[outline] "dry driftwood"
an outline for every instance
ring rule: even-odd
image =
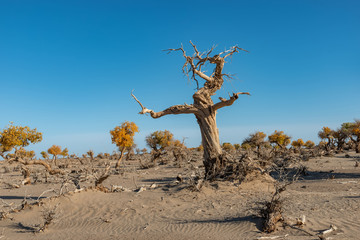
[[[96,180],[95,181],[95,186],[98,186],[102,184],[102,182],[106,180],[110,175],[109,170],[110,170],[110,166],[108,166],[103,174],[100,176],[99,177],[95,176]]]
[[[12,159],[7,160],[11,163],[12,162],[18,162],[24,165],[40,165],[44,166],[47,171],[52,175],[59,174],[64,174],[64,172],[59,169],[52,169],[52,167],[46,162],[42,160],[32,160],[24,159],[17,157],[16,157]]]
[[[321,232],[318,236],[321,240],[323,240],[327,239],[326,236],[326,235],[330,235],[329,234],[337,231],[339,229],[334,225],[330,225],[330,228]]]
[[[304,215],[300,216],[302,217],[296,219],[296,224],[297,226],[301,226],[305,225],[306,220],[306,216]]]
[[[30,172],[27,168],[23,167],[22,168],[22,173],[24,177],[24,181],[23,179],[22,184],[23,185],[31,184],[30,173]]]

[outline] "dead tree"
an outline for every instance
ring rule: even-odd
[[[52,167],[47,162],[40,160],[32,160],[24,159],[17,157],[13,158],[8,160],[9,163],[15,162],[18,162],[24,165],[40,165],[44,166],[47,171],[52,175],[60,174],[64,174],[64,172],[58,169],[52,169]],[[24,178],[26,179],[25,175],[24,173]]]
[[[244,94],[251,95],[247,92],[242,92],[234,93],[227,99],[219,97],[220,101],[215,104],[211,97],[216,94],[216,91],[220,90],[224,82],[224,77],[231,77],[227,74],[223,73],[223,68],[225,63],[225,59],[240,51],[247,51],[236,46],[231,47],[229,50],[216,54],[212,54],[214,47],[205,53],[200,53],[195,45],[190,40],[194,53],[191,57],[187,54],[183,47],[176,49],[168,49],[167,52],[177,51],[181,51],[185,59],[185,63],[182,68],[184,73],[196,82],[197,86],[197,90],[193,95],[193,104],[175,105],[158,112],[145,108],[137,98],[132,94],[133,98],[139,103],[142,109],[141,114],[149,113],[152,118],[159,118],[171,114],[194,114],[200,127],[204,152],[205,179],[211,179],[218,175],[223,168],[225,161],[219,139],[219,134],[216,122],[216,118],[217,110],[224,107],[232,105],[238,99],[239,95]],[[205,74],[204,69],[208,64],[215,65],[214,69],[211,75]],[[199,84],[198,77],[205,81],[203,87],[199,88]]]

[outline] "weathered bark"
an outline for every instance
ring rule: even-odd
[[[228,100],[221,98],[221,102],[214,104],[213,103],[210,97],[207,100],[207,105],[204,100],[205,100],[207,96],[200,98],[198,93],[194,94],[194,105],[199,106],[200,111],[195,115],[200,128],[202,139],[202,143],[204,150],[204,158],[205,174],[206,172],[205,178],[210,179],[218,175],[222,170],[225,164],[222,150],[219,139],[219,131],[217,127],[216,120],[217,109],[227,106],[231,106],[238,97],[239,94],[249,94],[240,92],[235,94]],[[203,100],[201,102],[196,100],[201,99]]]
[[[115,166],[115,169],[119,168],[121,164],[121,161],[123,158],[125,150],[125,148],[124,146],[121,150],[120,157],[119,157]]]
[[[58,166],[57,156],[55,154],[53,157],[53,161],[56,167],[57,166]]]
[[[239,94],[245,94],[250,95],[249,93],[245,92],[234,93],[229,99],[219,98],[220,102],[214,104],[211,97],[222,87],[224,81],[222,76],[229,76],[222,73],[225,62],[225,58],[231,56],[236,52],[240,52],[238,50],[247,51],[236,46],[232,47],[231,49],[212,56],[210,56],[214,48],[207,52],[201,53],[197,50],[196,46],[190,42],[195,52],[193,56],[187,56],[183,47],[176,49],[170,49],[167,51],[182,51],[184,57],[186,61],[183,67],[183,70],[186,75],[192,74],[191,78],[197,83],[197,91],[193,96],[193,104],[176,105],[159,112],[155,112],[152,110],[145,108],[137,98],[132,94],[133,98],[138,102],[142,109],[141,114],[149,113],[152,118],[157,118],[171,114],[194,114],[196,118],[200,128],[202,139],[202,143],[204,150],[205,179],[210,179],[218,175],[224,166],[224,160],[222,150],[219,139],[219,132],[216,123],[216,116],[217,110],[223,107],[232,105],[238,98]],[[215,64],[214,72],[209,76],[202,71],[202,68],[206,63]],[[196,77],[202,78],[205,82],[202,88],[199,88],[199,83]]]
[[[216,112],[205,117],[196,116],[200,128],[202,139],[202,145],[204,149],[204,164],[205,168],[206,178],[211,178],[217,175],[221,170],[224,165],[222,154],[222,149],[219,140],[219,134],[216,123]]]

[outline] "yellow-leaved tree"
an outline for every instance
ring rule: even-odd
[[[256,150],[258,158],[259,158],[261,154],[260,153],[262,148],[270,144],[265,140],[265,139],[267,135],[264,133],[260,131],[258,131],[256,132],[251,134],[246,138],[244,140],[241,144],[245,146],[245,150],[248,147],[252,148],[256,148]]]
[[[34,151],[33,150],[27,151],[25,148],[21,147],[17,150],[17,154],[16,155],[21,158],[31,159],[35,158],[35,154],[36,155]]]
[[[356,119],[355,122],[351,123],[347,123],[348,126],[347,127],[350,131],[350,136],[349,136],[351,141],[352,141],[355,146],[356,153],[360,153],[360,120]]]
[[[38,132],[36,128],[31,130],[28,126],[22,127],[24,126],[15,126],[11,123],[6,128],[0,131],[0,156],[5,158],[4,153],[14,151],[14,156],[17,157],[19,153],[18,153],[21,148],[21,154],[22,156],[26,155],[23,148],[33,143],[34,144],[42,141],[42,133]]]
[[[290,144],[290,141],[291,137],[290,137],[282,132],[284,131],[279,131],[275,130],[275,131],[272,135],[268,136],[269,142],[275,145],[275,147],[278,147],[282,149],[285,149],[288,144]]]
[[[120,166],[120,164],[125,152],[131,148],[133,146],[134,142],[134,136],[136,132],[139,132],[137,126],[134,122],[130,122],[126,121],[121,124],[121,126],[116,126],[114,129],[110,131],[112,142],[114,144],[118,147],[120,152],[120,156],[117,161],[115,168],[121,167]]]
[[[247,143],[243,143],[241,146],[242,149],[247,151],[251,149],[251,145]]]
[[[40,160],[33,160],[35,155],[34,151],[27,151],[23,148],[33,143],[34,144],[42,141],[42,133],[37,131],[37,129],[31,129],[27,126],[24,127],[20,126],[14,126],[11,122],[8,127],[0,131],[0,155],[5,159],[4,153],[14,150],[14,154],[8,154],[13,156],[6,159],[10,162],[15,161],[20,163],[24,165],[43,165],[50,174],[55,174],[62,173],[62,171],[56,169],[52,169],[50,165],[44,161]]]
[[[241,149],[241,144],[240,144],[237,143],[233,145],[235,149],[236,151],[237,149],[237,151]]]
[[[170,146],[172,141],[173,141],[173,135],[170,131],[166,130],[162,131],[156,131],[152,133],[146,137],[146,142],[148,146],[152,149],[156,151],[165,149],[166,147]]]
[[[306,141],[304,146],[308,149],[310,149],[314,147],[315,145],[315,143],[313,141],[309,140],[307,141]]]
[[[235,150],[235,147],[230,143],[226,142],[222,144],[223,151],[224,150],[228,152]]]
[[[45,159],[48,159],[49,157],[48,153],[44,151],[42,151],[40,152],[41,156]]]
[[[61,146],[56,145],[52,145],[47,151],[49,154],[53,155],[53,159],[56,166],[57,164],[57,156],[61,154],[62,153]]]
[[[69,153],[67,148],[64,148],[60,154],[62,157],[66,157],[69,156]]]
[[[305,146],[305,143],[304,142],[301,138],[293,141],[292,141],[291,145],[296,149],[299,151],[300,151],[301,147]]]
[[[162,131],[156,131],[147,136],[145,140],[146,140],[147,145],[152,149],[152,160],[155,164],[156,159],[157,159],[165,152],[165,148],[170,146],[172,144],[173,140],[173,135],[170,131],[166,130]]]
[[[327,139],[327,143],[325,144],[325,148],[328,152],[331,149],[334,144],[333,142],[334,140],[334,135],[333,137],[334,131],[328,127],[324,126],[321,131],[318,132],[318,135],[321,140]]]

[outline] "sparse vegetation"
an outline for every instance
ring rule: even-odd
[[[53,155],[53,160],[56,166],[57,164],[58,166],[57,160],[57,156],[61,154],[62,153],[61,146],[56,145],[52,145],[47,151],[49,154]]]
[[[65,148],[61,151],[60,155],[63,157],[68,157],[69,155],[68,150],[69,149]]]
[[[28,126],[23,127],[21,126],[16,126],[11,123],[6,128],[0,131],[0,156],[6,159],[5,153],[14,150],[14,154],[13,157],[16,157],[20,149],[23,155],[25,150],[23,148],[31,144],[34,144],[42,141],[42,133],[38,132],[36,128],[31,130]]]
[[[165,149],[171,145],[173,141],[173,135],[170,131],[166,130],[162,131],[156,131],[152,133],[146,137],[146,143],[152,150],[152,161],[154,165],[156,161],[156,160],[160,158],[162,154],[166,153],[165,152]]]
[[[120,152],[120,156],[118,158],[116,163],[115,168],[119,168],[124,155],[126,151],[130,151],[128,150],[133,146],[134,142],[134,137],[135,133],[139,132],[137,125],[133,122],[129,122],[127,121],[123,123],[122,122],[121,126],[117,126],[112,130],[110,131],[112,143],[115,144],[118,148]]]
[[[274,182],[274,191],[272,195],[270,200],[260,203],[260,208],[258,209],[261,217],[263,220],[263,232],[270,233],[276,231],[278,223],[284,223],[285,219],[283,215],[284,211],[283,209],[284,201],[282,198],[282,193],[286,190],[289,185],[294,183],[298,179],[300,171],[299,170],[295,173],[290,172],[283,166],[277,166],[272,170],[277,174],[277,178]],[[288,175],[293,174],[293,177]]]
[[[15,172],[22,178],[17,182],[3,182],[7,189],[25,188],[25,185],[55,183],[60,183],[61,185],[58,195],[80,192],[87,189],[93,189],[107,193],[112,192],[125,191],[138,193],[157,188],[159,183],[152,183],[146,186],[138,185],[137,180],[133,178],[133,189],[111,184],[112,177],[127,172],[133,172],[132,176],[142,176],[137,171],[149,171],[143,169],[153,166],[157,166],[152,170],[157,172],[160,166],[156,165],[156,159],[161,159],[160,163],[173,163],[169,168],[177,169],[182,172],[173,176],[173,180],[161,185],[163,189],[168,188],[188,189],[200,193],[204,189],[215,188],[224,181],[229,180],[229,184],[233,184],[237,186],[261,179],[271,182],[274,190],[269,198],[257,203],[258,212],[263,222],[263,232],[270,233],[276,231],[279,226],[289,226],[295,229],[303,228],[305,220],[299,220],[295,223],[290,223],[286,216],[286,204],[293,204],[283,200],[287,187],[296,180],[295,176],[307,177],[312,174],[312,169],[307,168],[305,162],[314,157],[329,156],[324,153],[339,152],[346,153],[345,157],[352,161],[352,168],[357,169],[360,162],[356,159],[352,160],[356,150],[358,126],[356,121],[352,123],[346,123],[335,131],[325,127],[318,133],[322,140],[317,146],[312,140],[305,141],[300,138],[290,142],[291,138],[282,131],[276,131],[267,137],[265,133],[259,131],[251,134],[241,144],[222,143],[222,149],[226,154],[223,171],[218,172],[217,179],[221,180],[212,179],[208,181],[204,178],[205,170],[202,164],[198,164],[202,149],[202,144],[197,148],[188,149],[183,142],[176,140],[171,132],[167,130],[154,132],[146,137],[147,146],[153,151],[149,155],[147,148],[139,149],[134,143],[133,137],[138,130],[135,123],[126,122],[110,131],[113,143],[121,150],[112,154],[104,153],[95,154],[92,150],[87,151],[82,158],[75,155],[69,155],[67,148],[63,149],[59,146],[54,145],[46,151],[40,153],[44,160],[37,160],[35,151],[24,149],[31,141],[25,144],[19,142],[2,155],[5,159],[7,165],[3,169],[4,174]],[[37,232],[43,232],[55,218],[55,210],[43,214],[44,223],[31,227],[19,224],[22,228]],[[21,207],[10,207],[4,203],[10,210],[0,212],[4,218],[29,206],[26,200]],[[127,164],[120,170],[111,170],[112,161],[116,162],[115,168],[118,168],[121,160],[127,151]],[[66,161],[65,165],[56,163],[54,169],[48,161],[50,153],[54,160],[59,156],[64,157],[58,159],[59,163]],[[143,164],[137,165],[134,160],[147,161],[149,165]],[[31,165],[40,165],[46,168],[46,173],[42,169]],[[330,180],[336,178],[336,173],[328,176]],[[19,163],[12,168],[11,163]],[[3,137],[8,133],[1,131]],[[37,198],[37,204],[42,203]],[[157,181],[153,179],[148,181]]]
[[[349,136],[351,141],[353,142],[356,153],[360,153],[360,120],[355,120],[355,122],[353,123],[351,123],[347,126],[350,131],[350,136]]]
[[[42,214],[44,221],[44,223],[38,227],[37,231],[40,232],[42,232],[46,230],[49,225],[53,222],[56,216],[56,210],[58,206],[59,205],[57,205],[52,208],[48,208],[43,210]]]
[[[222,144],[223,151],[224,149],[226,152],[230,152],[236,149],[235,148],[231,143],[229,143],[226,142]]]
[[[284,131],[280,131],[274,130],[276,131],[272,134],[268,136],[269,141],[275,148],[279,148],[283,150],[287,147],[286,146],[290,144],[291,137],[290,137],[282,132]]]
[[[313,141],[309,140],[305,142],[305,147],[308,149],[312,149],[315,145],[315,143]]]
[[[46,160],[49,159],[49,156],[47,152],[43,151],[40,153],[42,157]]]
[[[152,149],[156,151],[161,150],[159,149],[163,150],[167,147],[171,145],[171,143],[173,140],[173,135],[170,131],[166,130],[162,131],[156,131],[152,133],[148,136],[146,138],[146,142],[148,146]]]
[[[293,141],[292,141],[291,145],[300,152],[300,150],[304,145],[305,147],[305,143],[304,142],[301,138]]]
[[[328,142],[324,145],[327,151],[330,151],[331,147],[332,149],[334,137],[333,136],[334,131],[332,130],[328,127],[323,127],[321,131],[319,131],[318,135],[320,139],[325,140]]]
[[[265,139],[267,135],[264,133],[259,131],[249,135],[249,137],[245,138],[246,139],[242,142],[242,146],[246,151],[246,149],[255,148],[256,150],[257,156],[260,157],[262,148],[263,148],[270,144],[265,140]]]

